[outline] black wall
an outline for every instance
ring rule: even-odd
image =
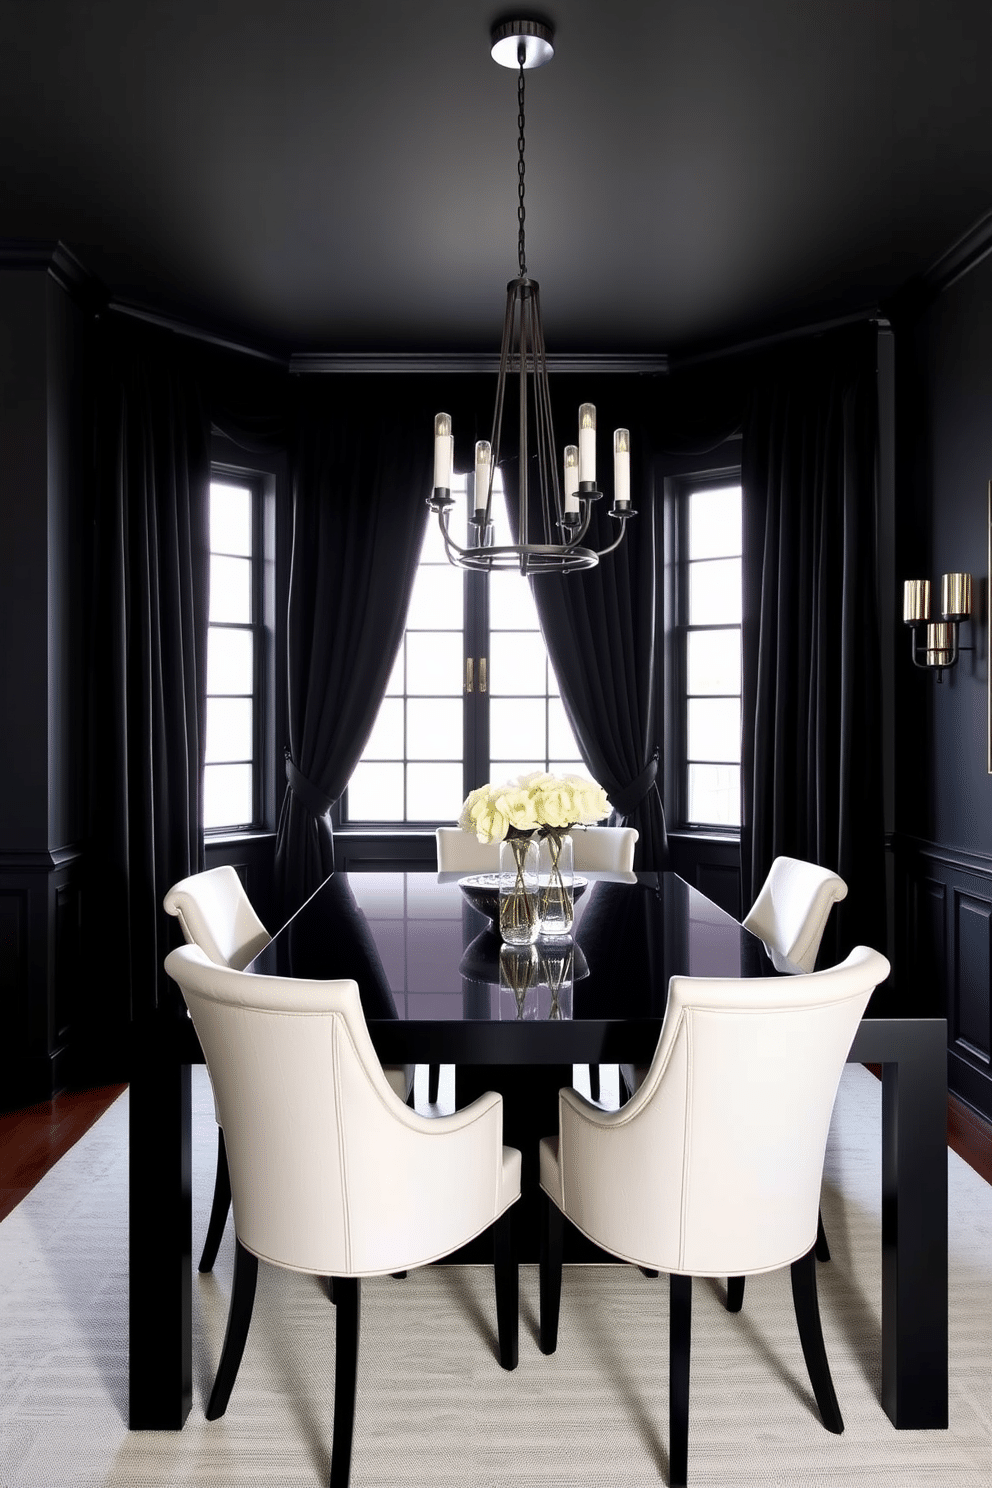
[[[90,468],[86,378],[88,316],[60,280],[53,255],[38,253],[35,263],[0,273],[0,811],[0,999],[4,1028],[0,1068],[6,1106],[46,1094],[70,1077],[69,1057],[80,1020],[82,994],[79,943],[82,909],[81,871],[85,813],[85,666],[88,474]]]
[[[992,1118],[990,983],[992,936],[992,777],[988,773],[988,487],[992,472],[992,260],[986,257],[949,282],[932,282],[928,299],[897,324],[896,418],[897,426],[896,569],[899,589],[890,602],[901,611],[901,582],[908,577],[929,577],[937,607],[941,573],[963,569],[973,574],[975,611],[971,622],[962,626],[962,643],[973,646],[941,683],[911,665],[909,633],[900,623],[896,657],[897,713],[895,730],[897,974],[921,1010],[949,1018],[949,1076],[951,1089]]]

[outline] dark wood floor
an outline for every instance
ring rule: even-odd
[[[85,1133],[127,1086],[120,1084],[79,1091],[64,1092],[49,1101],[17,1111],[0,1114],[0,1220],[6,1217],[48,1171]]]

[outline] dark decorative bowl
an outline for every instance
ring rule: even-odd
[[[499,885],[500,879],[498,873],[483,873],[459,879],[459,887],[471,906],[496,925],[499,917]],[[576,875],[573,882],[573,899],[577,900],[585,890],[588,881]]]

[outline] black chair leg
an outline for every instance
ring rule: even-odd
[[[818,1211],[818,1219],[817,1236],[815,1246],[815,1251],[816,1259],[821,1262],[829,1262],[831,1257],[822,1219],[822,1212]]]
[[[539,1284],[540,1328],[539,1346],[544,1355],[556,1352],[561,1294],[564,1222],[562,1213],[545,1192],[540,1190],[541,1220]]]
[[[745,1277],[730,1277],[727,1283],[727,1289],[726,1310],[730,1312],[739,1312],[742,1307],[744,1295],[745,1283]]]
[[[493,1225],[494,1247],[494,1276],[500,1365],[511,1372],[518,1365],[519,1310],[518,1264],[514,1248],[512,1228],[512,1209],[507,1209]]]
[[[198,1268],[200,1273],[209,1273],[213,1268],[225,1227],[231,1202],[231,1190],[223,1128],[218,1125],[217,1164],[213,1200],[207,1232]]]
[[[357,1380],[360,1324],[360,1283],[358,1278],[334,1278],[336,1302],[336,1331],[333,1435],[330,1480],[330,1488],[348,1488],[352,1453]]]
[[[600,1068],[598,1064],[591,1064],[589,1067],[589,1077],[590,1093],[591,1099],[598,1102],[600,1099]]]
[[[687,1458],[690,1368],[692,1277],[672,1274],[670,1280],[670,1482],[673,1488],[685,1488],[687,1480]]]
[[[428,1064],[428,1104],[437,1104],[439,1093],[440,1065],[435,1063]]]
[[[843,1422],[832,1381],[823,1340],[817,1294],[815,1248],[791,1265],[792,1290],[798,1329],[808,1373],[822,1421],[827,1430],[840,1435],[843,1431]]]
[[[206,1419],[211,1420],[219,1419],[225,1413],[242,1358],[251,1319],[257,1279],[258,1262],[256,1257],[244,1248],[240,1241],[236,1240],[233,1286],[224,1345],[214,1384],[206,1410]]]

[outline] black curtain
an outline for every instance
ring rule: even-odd
[[[275,861],[276,897],[285,918],[295,910],[335,867],[329,808],[344,791],[374,723],[402,633],[426,520],[433,456],[433,408],[426,389],[413,392],[409,384],[385,387],[387,379],[363,378],[344,389],[337,378],[304,379],[297,388],[291,445],[293,525],[288,627],[289,745],[286,762],[287,786],[279,819]]]
[[[595,779],[605,788],[620,823],[635,827],[639,834],[635,860],[641,868],[664,869],[670,866],[665,816],[657,779],[661,741],[656,672],[660,650],[659,616],[661,527],[653,500],[636,502],[639,515],[630,521],[624,542],[594,569],[564,577],[545,575],[531,581],[541,625],[574,735]],[[618,536],[618,526],[602,509],[595,511],[587,541],[598,549]],[[632,476],[632,490],[644,489]]]
[[[831,918],[824,944],[823,963],[840,958],[856,943],[885,944],[884,856],[879,644],[876,607],[876,503],[877,403],[874,328],[865,326],[819,339],[759,369],[743,435],[744,577],[742,775],[742,885],[744,905],[752,902],[776,854],[804,858],[839,872],[850,892]]]
[[[202,805],[209,544],[208,525],[209,461],[208,428],[186,346],[172,335],[106,319],[100,323],[97,442],[93,567],[94,593],[90,648],[91,900],[106,906],[98,954],[107,968],[100,1007],[116,1010],[118,1022],[141,1023],[161,1005],[175,1005],[174,989],[163,971],[163,959],[175,940],[175,923],[162,909],[163,896],[173,882],[202,868]]]
[[[691,373],[675,378],[555,378],[553,395],[557,445],[575,442],[579,402],[592,400],[597,408],[599,484],[605,495],[595,506],[585,545],[601,551],[616,539],[620,526],[609,514],[612,498],[612,432],[615,426],[631,428],[631,494],[637,515],[628,522],[625,540],[593,569],[561,577],[545,575],[532,580],[538,614],[571,726],[592,774],[606,790],[620,822],[638,829],[635,863],[641,869],[664,870],[670,866],[665,814],[658,779],[665,727],[662,684],[664,627],[662,604],[665,556],[661,482],[655,480],[655,457],[664,452],[702,451],[719,445],[741,424],[739,380],[723,373]]]

